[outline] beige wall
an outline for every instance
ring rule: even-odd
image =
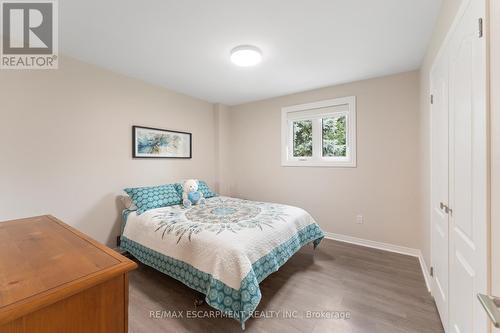
[[[236,106],[230,108],[231,142],[230,146],[231,166],[227,185],[230,194],[256,200],[271,201],[300,206],[309,211],[325,231],[416,248],[420,248],[420,221],[418,217],[419,202],[418,193],[418,118],[419,90],[418,71],[342,85]],[[280,163],[280,116],[282,107],[292,105],[351,95],[357,96],[358,168],[336,168],[282,167]],[[365,224],[355,224],[356,214],[364,214]]]
[[[230,129],[231,127],[229,113],[229,107],[221,104],[214,104],[214,110],[216,133],[216,189],[218,193],[226,195],[229,194],[228,183],[228,179],[227,177],[232,164],[231,163],[230,149],[229,148],[232,140],[230,136]]]
[[[130,186],[159,184],[173,182],[181,178],[200,177],[213,186],[216,177],[215,140],[215,123],[213,106],[206,102],[182,95],[129,78],[68,58],[62,58],[59,70],[35,71],[1,71],[0,76],[0,206],[0,220],[50,213],[94,237],[98,240],[114,246],[119,229],[121,207],[116,198],[123,188]],[[131,125],[143,125],[178,130],[186,130],[193,133],[193,160],[132,160],[131,155]]]
[[[430,86],[429,82],[430,70],[449,29],[457,11],[461,4],[461,0],[443,0],[438,20],[425,57],[420,70],[420,102],[419,125],[420,151],[419,152],[420,185],[419,195],[421,199],[420,204],[421,231],[420,229],[422,242],[421,247],[424,259],[429,267],[430,265],[430,167]]]

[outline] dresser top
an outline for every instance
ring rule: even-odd
[[[38,308],[45,306],[135,268],[135,263],[51,216],[36,217],[0,223],[0,322],[17,317]]]

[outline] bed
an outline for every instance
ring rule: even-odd
[[[261,296],[259,283],[270,274],[276,271],[295,253],[303,246],[309,243],[318,246],[324,235],[317,223],[305,210],[296,207],[271,203],[259,202],[221,196],[206,199],[206,205],[188,208],[178,205],[152,209],[138,215],[136,211],[125,210],[120,247],[131,254],[141,262],[180,281],[189,287],[204,294],[207,304],[240,322],[242,327],[260,302]]]

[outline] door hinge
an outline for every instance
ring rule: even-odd
[[[430,103],[433,104],[434,104],[434,96],[432,93],[430,96]]]
[[[483,18],[479,18],[478,23],[479,27],[479,31],[478,34],[479,38],[482,38],[483,36],[483,28],[484,30],[483,26],[484,26],[483,22]]]
[[[434,269],[431,265],[430,270],[430,276],[433,277],[434,275]]]

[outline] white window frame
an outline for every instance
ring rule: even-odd
[[[345,97],[298,105],[290,106],[282,108],[281,119],[281,165],[288,167],[356,167],[357,163],[356,158],[356,96]],[[331,116],[336,117],[346,115],[346,135],[347,157],[322,157],[322,118]],[[313,157],[293,157],[293,122],[298,120],[312,120],[313,150]],[[348,110],[330,111],[325,111],[324,108],[341,107]]]

